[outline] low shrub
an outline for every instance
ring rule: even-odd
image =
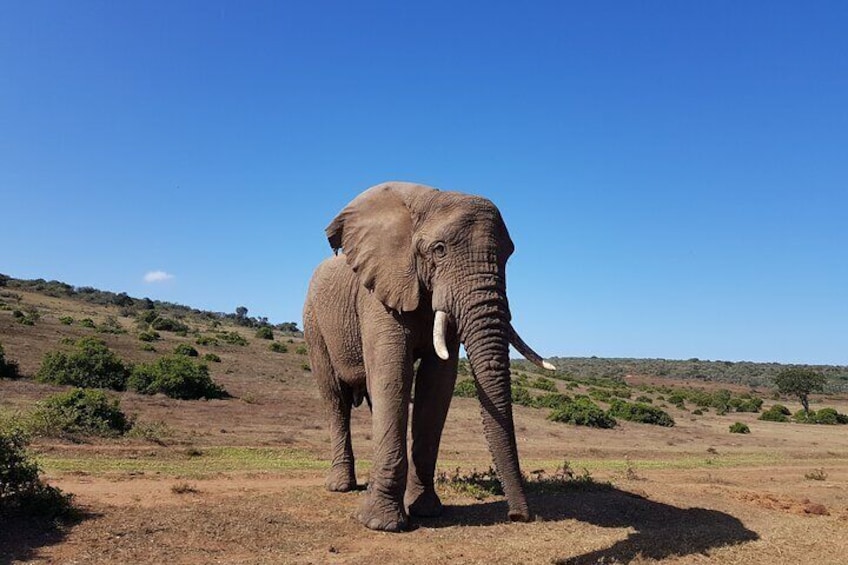
[[[199,353],[194,347],[190,345],[185,343],[181,343],[175,347],[174,352],[177,355],[182,355],[188,357],[198,357]]]
[[[160,331],[166,331],[176,333],[187,333],[189,329],[187,325],[180,321],[170,318],[162,316],[157,316],[149,323],[152,329]]]
[[[650,397],[645,395],[639,395],[635,400],[635,402],[639,403],[648,404],[652,404],[654,400]]]
[[[736,422],[729,426],[730,433],[749,434],[750,430],[749,426],[740,422]]]
[[[70,385],[88,388],[106,388],[120,391],[125,389],[130,369],[103,341],[95,338],[87,337],[76,340],[70,352],[58,351],[46,353],[35,378],[41,382],[60,385]]]
[[[702,409],[699,408],[692,411],[693,416],[694,415],[703,415],[704,413]]]
[[[150,352],[156,352],[156,348],[150,343],[143,343],[140,349],[143,351]]]
[[[272,342],[269,346],[270,350],[277,353],[288,353],[288,348],[285,344],[278,342]]]
[[[274,334],[272,328],[267,326],[264,326],[259,328],[256,332],[255,337],[262,339],[270,340],[274,340]]]
[[[587,398],[583,397],[577,397],[566,405],[553,411],[548,418],[553,421],[585,426],[603,428],[613,428],[616,424],[616,420],[610,416],[593,402]]]
[[[555,392],[542,395],[535,399],[535,406],[540,408],[559,409],[564,407],[571,402],[571,398],[567,395]]]
[[[775,404],[768,409],[761,413],[758,419],[763,421],[784,422],[788,422],[791,414],[790,410],[786,407],[779,404]]]
[[[530,387],[550,392],[556,392],[557,390],[556,384],[552,380],[547,378],[543,376],[540,376],[528,384]]]
[[[72,325],[74,322],[74,318],[70,316],[63,316],[59,318],[59,322],[65,325]]]
[[[308,362],[304,362],[303,364],[302,362],[301,368],[302,370],[307,372],[311,372],[311,367]]]
[[[535,400],[527,389],[518,385],[512,384],[511,387],[512,403],[515,404],[530,407],[535,407]]]
[[[94,321],[90,318],[84,318],[79,321],[79,325],[86,328],[95,329],[96,325]]]
[[[24,433],[17,429],[0,430],[0,521],[16,518],[31,518],[35,517],[49,520],[69,518],[73,516],[72,496],[44,483],[39,477],[40,469],[26,451],[27,439]]]
[[[175,399],[225,398],[229,396],[223,388],[210,378],[207,365],[197,363],[182,355],[168,355],[159,358],[153,364],[140,364],[135,366],[127,383],[128,388],[143,394],[155,394],[160,393]]]
[[[299,355],[307,355],[308,351],[306,346],[304,345],[300,345],[302,346],[298,346],[295,350],[295,353]]]
[[[216,346],[220,344],[217,338],[210,336],[200,336],[196,339],[195,344],[203,346]]]
[[[749,412],[754,413],[759,412],[763,404],[763,400],[759,398],[743,398],[737,397],[730,400],[729,405],[734,408],[736,412]]]
[[[456,382],[455,387],[452,395],[456,397],[477,398],[476,382],[472,379],[464,379]]]
[[[246,346],[248,342],[245,338],[241,336],[238,332],[231,331],[229,332],[225,332],[219,333],[217,337],[223,342],[231,345]]]
[[[834,408],[823,408],[817,411],[811,409],[808,415],[802,410],[795,413],[791,418],[796,422],[801,423],[812,424],[831,425],[848,424],[848,415],[838,413]]]
[[[0,344],[0,379],[16,379],[20,377],[19,366],[17,362],[6,359],[4,350],[2,344]]]
[[[140,332],[138,336],[139,340],[146,342],[151,342],[159,340],[161,337],[159,333],[153,330],[144,331]]]
[[[69,391],[55,394],[40,402],[31,417],[33,431],[38,434],[51,436],[76,435],[90,435],[108,437],[123,435],[131,428],[131,423],[121,410],[118,399],[110,400],[102,390],[76,388]]]
[[[209,362],[221,363],[221,357],[214,353],[207,353],[203,356],[203,360]]]
[[[642,403],[630,403],[616,398],[611,404],[609,414],[613,417],[635,422],[670,427],[675,425],[674,419],[666,412],[659,408]]]

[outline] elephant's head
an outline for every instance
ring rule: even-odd
[[[513,423],[508,352],[510,343],[528,359],[548,369],[553,369],[524,343],[513,328],[506,293],[505,265],[514,247],[498,209],[488,200],[480,197],[407,183],[392,182],[372,187],[353,200],[326,229],[333,250],[343,249],[348,263],[366,287],[387,307],[400,312],[413,312],[422,304],[431,304],[435,314],[433,349],[444,360],[449,355],[445,340],[448,324],[454,323],[460,342],[465,346],[476,381],[487,440],[509,504],[509,517],[514,520],[528,520],[530,516],[520,474]]]

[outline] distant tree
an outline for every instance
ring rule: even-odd
[[[0,287],[6,287],[8,282],[11,278],[9,276],[4,274],[0,274]]]
[[[809,395],[814,392],[822,392],[827,379],[824,375],[813,370],[804,368],[792,368],[781,371],[774,379],[774,382],[780,393],[788,395],[797,396],[802,404],[805,413],[809,415]]]
[[[239,319],[243,319],[247,316],[248,310],[245,306],[240,306],[236,308],[236,317]]]

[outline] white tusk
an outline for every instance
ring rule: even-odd
[[[445,335],[447,330],[448,318],[447,313],[438,309],[435,314],[433,333],[433,343],[436,354],[443,360],[449,360],[449,354],[445,339]]]
[[[547,370],[556,370],[556,367],[552,364],[543,360],[541,356],[536,353],[532,348],[527,345],[512,326],[512,324],[509,324],[509,338],[510,342],[516,350],[528,360],[540,367],[541,367]]]

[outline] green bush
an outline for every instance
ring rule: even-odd
[[[173,352],[178,355],[182,355],[188,357],[198,357],[199,355],[198,351],[194,347],[190,345],[185,343],[181,343],[176,346]]]
[[[526,388],[512,384],[511,387],[512,403],[515,404],[534,408],[535,404],[534,398]]]
[[[585,426],[603,428],[613,428],[616,424],[616,420],[610,416],[593,402],[587,398],[579,396],[566,405],[553,411],[548,418],[553,421]]]
[[[309,363],[307,362],[303,362],[301,366],[302,371],[311,372],[311,367]]]
[[[96,324],[94,322],[91,318],[84,318],[79,321],[79,325],[87,328],[94,329],[96,328]]]
[[[161,357],[151,364],[140,364],[135,366],[127,384],[130,389],[143,394],[155,394],[160,393],[175,399],[224,398],[229,396],[224,389],[210,378],[207,365],[197,363],[182,355],[169,355]]]
[[[131,423],[121,410],[117,399],[111,401],[102,390],[76,388],[69,391],[52,395],[40,403],[32,415],[33,431],[45,435],[55,435],[74,434],[110,437],[122,435],[131,428]]]
[[[140,349],[143,351],[152,352],[156,352],[156,348],[150,343],[143,343]]]
[[[184,323],[174,319],[162,316],[157,316],[149,323],[153,330],[173,332],[174,333],[188,333],[189,327]]]
[[[648,404],[652,404],[654,400],[650,397],[645,395],[639,395],[635,400],[635,402],[639,403]]]
[[[238,333],[234,331],[224,332],[218,334],[218,338],[225,343],[232,345],[245,346],[248,344],[247,340]]]
[[[559,409],[564,407],[571,402],[571,398],[567,395],[555,392],[542,395],[535,399],[535,406],[542,408]]]
[[[666,412],[658,408],[642,403],[630,403],[616,398],[611,404],[609,412],[610,416],[630,421],[670,427],[675,425],[674,419]]]
[[[295,353],[299,355],[307,355],[308,351],[306,346],[304,345],[300,345],[302,346],[298,346],[295,350]]]
[[[206,353],[203,357],[204,361],[211,362],[220,363],[221,359],[217,354],[213,353]]]
[[[763,404],[763,400],[759,398],[745,398],[737,397],[731,399],[729,405],[734,408],[736,412],[748,412],[755,413],[759,412]]]
[[[740,422],[736,422],[729,426],[730,433],[749,434],[750,430],[749,426]]]
[[[256,332],[255,337],[262,339],[270,340],[274,340],[274,334],[272,328],[267,326],[264,326],[259,328]]]
[[[802,410],[795,413],[792,417],[793,420],[799,423],[829,425],[848,424],[848,415],[838,413],[834,408],[823,408],[817,411],[810,410],[809,415]]]
[[[788,422],[791,414],[790,410],[786,407],[779,404],[775,404],[761,414],[758,419],[765,421],[784,422]]]
[[[464,379],[456,382],[455,387],[452,395],[456,397],[477,398],[476,382],[472,379]]]
[[[556,384],[551,380],[543,376],[539,376],[533,381],[529,385],[530,387],[535,388],[541,390],[552,392],[556,392],[557,390]]]
[[[145,331],[140,332],[138,336],[139,340],[146,342],[151,342],[159,340],[161,336],[158,332],[151,330]]]
[[[14,518],[29,518],[36,517],[50,520],[62,518],[73,517],[72,496],[46,484],[39,478],[39,468],[26,451],[27,438],[20,430],[14,429],[6,430],[0,429],[0,521],[10,520]]]
[[[269,345],[269,349],[274,352],[280,353],[284,353],[288,352],[288,348],[285,344],[278,342],[273,342]]]
[[[35,378],[41,382],[62,385],[70,385],[88,388],[107,388],[120,391],[125,389],[130,368],[108,348],[103,341],[95,338],[87,337],[75,341],[71,352],[58,351],[46,353]]]
[[[16,362],[6,359],[4,350],[2,344],[0,344],[0,379],[16,379],[20,377],[19,366]]]
[[[72,325],[74,322],[74,318],[70,316],[63,316],[59,318],[59,322],[65,325]]]
[[[196,345],[207,346],[216,346],[220,343],[217,338],[209,336],[199,336],[196,340]]]

